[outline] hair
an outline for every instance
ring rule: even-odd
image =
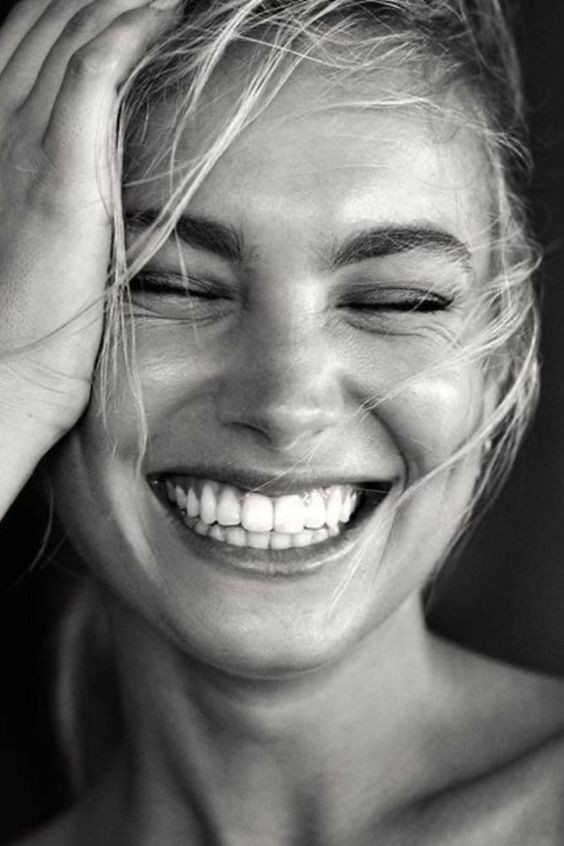
[[[122,85],[115,111],[111,153],[114,236],[106,308],[106,329],[98,362],[98,377],[108,405],[118,352],[125,351],[132,396],[139,410],[140,461],[147,441],[138,373],[135,367],[135,335],[128,320],[129,282],[170,236],[183,209],[229,146],[264,110],[299,66],[309,62],[336,83],[346,79],[365,81],[380,68],[409,71],[409,85],[377,101],[369,97],[370,85],[359,85],[355,104],[367,109],[409,107],[450,121],[477,134],[486,156],[491,194],[491,269],[480,305],[483,325],[463,348],[452,348],[453,360],[477,361],[497,386],[495,406],[456,453],[430,475],[435,475],[484,444],[482,470],[466,517],[496,491],[510,468],[532,416],[538,391],[538,316],[532,279],[540,256],[529,231],[523,195],[530,175],[520,71],[512,35],[500,0],[220,0],[187,2],[174,28],[160,37]],[[57,710],[62,715],[64,744],[77,790],[90,782],[97,767],[85,747],[83,703],[85,648],[91,629],[100,632],[93,601],[79,597],[63,626]],[[129,152],[142,143],[152,113],[163,103],[174,106],[174,118],[164,130],[152,167],[170,176],[170,195],[153,227],[128,251],[126,246],[122,191],[131,178]],[[245,51],[241,90],[203,153],[187,162],[177,160],[179,138],[194,116],[213,77],[228,55],[236,60]],[[457,107],[448,100],[453,91],[459,94]],[[387,399],[379,396],[365,413]],[[100,635],[92,651],[99,655]]]

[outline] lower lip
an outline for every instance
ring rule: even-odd
[[[380,505],[389,494],[379,497],[369,494],[356,511],[350,523],[345,526],[339,534],[306,547],[295,547],[281,550],[257,549],[250,547],[239,547],[196,533],[168,506],[168,500],[154,485],[150,485],[166,516],[183,543],[197,556],[220,566],[245,572],[258,576],[277,577],[288,577],[308,574],[320,569],[335,565],[352,554],[360,539]]]

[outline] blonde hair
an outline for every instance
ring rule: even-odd
[[[437,95],[457,87],[470,94],[454,119],[478,133],[488,158],[492,196],[492,269],[483,304],[489,315],[486,329],[463,352],[499,370],[498,405],[480,431],[479,438],[493,441],[485,456],[478,492],[492,490],[508,471],[531,418],[538,390],[538,319],[532,279],[540,255],[529,234],[522,194],[530,171],[524,129],[520,73],[513,42],[498,0],[475,2],[460,0],[294,0],[290,2],[265,2],[261,0],[221,0],[213,3],[189,2],[179,24],[154,45],[123,86],[115,114],[113,187],[114,245],[107,305],[107,328],[99,361],[100,379],[110,397],[117,347],[129,349],[128,363],[131,386],[139,408],[141,457],[146,437],[140,387],[134,364],[134,331],[126,326],[129,281],[169,237],[191,197],[241,131],[259,115],[301,63],[310,62],[339,78],[355,75],[365,77],[379,67],[416,68],[419,85],[404,98],[392,93],[389,100],[359,101],[365,108],[408,104],[441,112]],[[153,169],[170,175],[171,193],[154,225],[136,247],[134,260],[128,262],[122,206],[122,185],[127,179],[127,151],[133,143],[141,143],[153,109],[174,96],[174,119],[163,135]],[[245,85],[204,153],[189,162],[176,162],[178,139],[195,114],[212,76],[230,51],[242,44],[255,48],[251,57],[245,56]]]
[[[482,470],[467,516],[497,488],[508,471],[533,414],[538,390],[538,317],[532,279],[540,256],[528,230],[523,194],[529,173],[519,68],[513,41],[499,0],[247,0],[194,1],[186,3],[182,19],[152,47],[123,85],[116,108],[112,139],[114,240],[106,312],[106,329],[97,369],[106,403],[110,403],[118,350],[125,349],[132,395],[138,405],[140,426],[139,461],[147,441],[139,378],[135,366],[135,335],[127,318],[130,280],[169,237],[187,203],[233,141],[265,108],[301,63],[310,62],[336,79],[367,79],[377,68],[413,68],[410,90],[377,101],[357,99],[366,108],[409,106],[441,114],[441,99],[454,89],[464,93],[463,107],[454,112],[457,123],[478,133],[487,157],[492,199],[491,274],[480,306],[488,319],[464,349],[453,350],[453,358],[480,362],[497,384],[497,399],[493,410],[462,447],[431,475],[441,471],[481,444],[492,443],[483,454]],[[170,195],[152,229],[136,245],[133,259],[126,248],[121,190],[129,177],[127,154],[132,145],[141,143],[153,110],[163,103],[173,104],[174,114],[152,168],[170,175]],[[227,56],[246,47],[244,85],[204,153],[188,162],[177,162],[178,139],[195,114],[213,76]],[[60,676],[58,711],[64,714],[64,734],[77,786],[89,782],[91,766],[80,754],[79,664],[84,666],[84,630],[76,621],[91,619],[91,604],[81,602],[74,611]]]

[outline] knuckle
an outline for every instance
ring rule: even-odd
[[[75,12],[65,25],[63,33],[63,38],[68,41],[74,41],[78,39],[86,37],[96,26],[97,15],[90,5],[82,8]]]
[[[74,53],[69,62],[68,69],[71,76],[79,80],[96,77],[112,68],[115,63],[116,59],[103,51],[88,46],[80,49]]]

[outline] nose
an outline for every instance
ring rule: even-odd
[[[298,326],[280,319],[277,324],[262,322],[241,332],[218,397],[218,415],[223,424],[240,427],[261,440],[270,450],[286,452],[298,445],[305,447],[313,445],[318,438],[342,422],[345,404],[342,387],[340,383],[338,363],[327,339],[323,339],[323,332],[307,325]]]

